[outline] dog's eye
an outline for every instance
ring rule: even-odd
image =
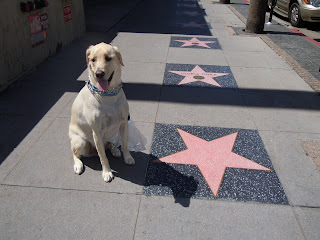
[[[97,60],[94,58],[93,57],[92,62],[95,62]]]
[[[113,59],[111,57],[107,56],[105,56],[106,61],[111,61]]]

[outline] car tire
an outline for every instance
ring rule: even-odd
[[[301,27],[303,24],[304,23],[302,19],[301,18],[300,7],[298,3],[293,3],[290,7],[289,16],[289,20],[292,26],[297,27]]]

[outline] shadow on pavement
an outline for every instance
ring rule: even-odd
[[[195,194],[198,188],[198,182],[191,176],[183,175],[168,164],[162,162],[158,163],[153,162],[153,160],[158,158],[151,154],[146,154],[142,152],[137,152],[131,153],[136,161],[136,165],[130,166],[124,164],[123,158],[119,159],[112,156],[108,150],[107,155],[111,167],[114,172],[114,176],[141,186],[144,186],[144,191],[146,195],[173,195],[175,202],[185,207],[189,207],[191,197]],[[86,167],[90,168],[97,171],[102,171],[101,163],[98,157],[83,157],[82,161],[84,165],[84,172]]]
[[[112,29],[118,32],[152,33],[169,34],[203,35],[211,36],[212,35],[210,31],[211,25],[205,20],[206,12],[198,2],[183,2],[176,0],[165,0],[161,1],[153,0],[146,1],[147,0],[140,2],[139,7],[134,8],[124,19]]]
[[[288,90],[266,89],[224,88],[212,87],[206,87],[176,86],[171,86],[152,84],[130,83],[125,83],[124,86],[125,93],[128,100],[149,101],[155,101],[181,103],[213,105],[227,105],[249,107],[295,109],[320,110],[319,96],[315,92],[297,91]],[[243,97],[243,102],[238,100]],[[159,96],[159,91],[162,94]]]

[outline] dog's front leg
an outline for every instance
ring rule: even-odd
[[[100,134],[97,134],[93,129],[93,137],[96,147],[100,160],[102,167],[102,176],[105,182],[110,182],[113,178],[113,174],[112,174],[108,159],[107,159],[103,142],[103,140]]]
[[[120,133],[122,145],[121,146],[124,158],[124,162],[129,165],[134,165],[135,163],[134,159],[131,155],[128,149],[128,121],[123,121],[125,122],[121,124],[120,129]]]

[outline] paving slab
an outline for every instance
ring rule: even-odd
[[[232,13],[215,13],[215,9],[213,9],[214,13],[213,16],[209,16],[208,19],[209,22],[212,23],[222,23],[226,25],[235,25],[242,24],[242,21],[236,16]]]
[[[178,87],[168,86],[164,86],[162,92],[157,114],[156,122],[161,123],[181,124],[192,125],[209,126],[230,127],[256,129],[255,125],[248,109],[241,94],[237,93],[233,90],[214,89],[176,86]]]
[[[314,93],[299,91],[287,92],[270,91],[263,93],[250,93],[244,95],[247,103],[250,107],[250,114],[259,130],[265,130],[295,132],[299,132],[320,133],[320,122],[317,120],[320,116],[319,108],[320,109],[319,102],[315,99],[319,98]]]
[[[226,24],[224,23],[215,23],[211,22],[210,24],[212,28],[212,32],[218,31],[221,30],[225,30]]]
[[[138,212],[140,197],[132,194],[129,198],[125,195],[112,194],[88,191],[74,191],[24,187],[0,186],[0,197],[1,201],[0,212],[1,216],[0,223],[1,238],[4,239],[132,239],[134,232],[136,220]]]
[[[28,151],[37,141],[50,125],[54,121],[54,117],[43,117],[39,123],[37,117],[27,116],[5,116],[1,115],[1,135],[0,139],[2,143],[9,143],[1,147],[0,162],[0,183],[7,176],[14,167]]]
[[[175,203],[173,199],[168,197],[142,197],[135,235],[135,239],[172,239],[172,235],[176,239],[250,239],[254,240],[259,239],[302,239],[304,238],[290,206],[271,205],[227,202],[219,201],[207,201],[195,199],[191,200],[190,206],[186,208],[180,205],[179,202]]]
[[[273,69],[271,70],[267,68],[262,68],[240,67],[232,67],[231,69],[233,73],[240,88],[245,89],[264,89],[268,90],[275,89],[273,90],[294,91],[305,91],[310,93],[314,92],[312,88],[304,81],[301,78],[294,70],[280,69]]]
[[[124,39],[127,35],[129,33],[125,32],[118,32],[116,36],[114,37],[110,43],[113,46],[117,46],[121,44]]]
[[[130,46],[134,47],[135,46],[143,47],[148,46],[155,47],[159,46],[164,47],[168,47],[170,40],[171,35],[169,34],[163,34],[143,33],[127,33],[123,38],[119,46]]]
[[[126,62],[126,64],[122,69],[122,74],[121,79],[122,79],[124,83],[135,83],[154,84],[159,84],[159,86],[162,82],[164,69],[165,67],[165,63],[151,63],[131,62]]]
[[[88,68],[87,68],[78,76],[77,81],[88,81],[88,76],[89,72],[88,74]]]
[[[212,6],[212,9],[213,13],[218,14],[232,14],[232,11],[225,5],[219,4],[215,3],[217,4],[212,4],[213,1],[208,1],[206,2],[211,2]]]
[[[224,54],[227,60],[229,65],[232,67],[255,67],[275,69],[293,69],[286,63],[285,63],[283,59],[275,53],[273,52],[256,52],[238,51],[224,50]]]
[[[157,46],[147,46],[135,47],[123,45],[119,45],[119,51],[121,52],[124,64],[125,66],[127,61],[128,62],[166,62],[168,48],[167,47]]]
[[[85,166],[83,174],[79,176],[73,172],[73,161],[68,133],[69,118],[57,118],[50,126],[29,151],[25,154],[21,160],[2,183],[16,185],[30,186],[54,188],[90,190],[125,193],[123,192],[136,193],[141,193],[149,154],[140,152],[132,154],[136,161],[136,165],[132,166],[125,165],[122,158],[114,158],[108,153],[109,162],[116,178],[110,183],[105,183],[101,177],[102,171],[99,157],[83,158],[83,162]],[[152,138],[146,134],[152,134],[152,125],[148,125],[144,127],[144,133],[148,139]]]
[[[151,123],[154,123],[156,119],[158,108],[158,102],[151,101],[149,102],[145,101],[133,100],[129,100],[129,110],[132,117],[135,121]]]
[[[235,36],[235,37],[226,38],[221,41],[221,46],[223,50],[236,51],[259,52],[269,52],[273,53],[273,51],[263,40],[259,38],[249,37],[239,37]],[[263,54],[265,53],[260,53]]]
[[[305,208],[295,207],[293,209],[297,219],[299,222],[303,232],[307,240],[316,240],[320,238],[320,230],[318,226],[319,226],[320,218],[320,209],[311,208],[303,207]]]
[[[228,39],[230,38],[230,34],[226,29],[226,27],[223,27],[225,28],[219,30],[215,29],[212,30],[213,37],[214,36],[216,37],[221,41],[225,40],[223,39]]]
[[[259,131],[268,152],[272,160],[273,165],[277,173],[291,205],[319,207],[320,205],[320,176],[311,158],[307,156],[301,144],[301,141],[308,140],[320,140],[320,134],[312,134],[298,133]]]
[[[220,50],[211,50],[209,51],[205,49],[196,49],[174,48],[169,48],[167,60],[168,63],[194,64],[213,65],[217,65],[224,66],[228,65],[227,61],[222,51]]]

